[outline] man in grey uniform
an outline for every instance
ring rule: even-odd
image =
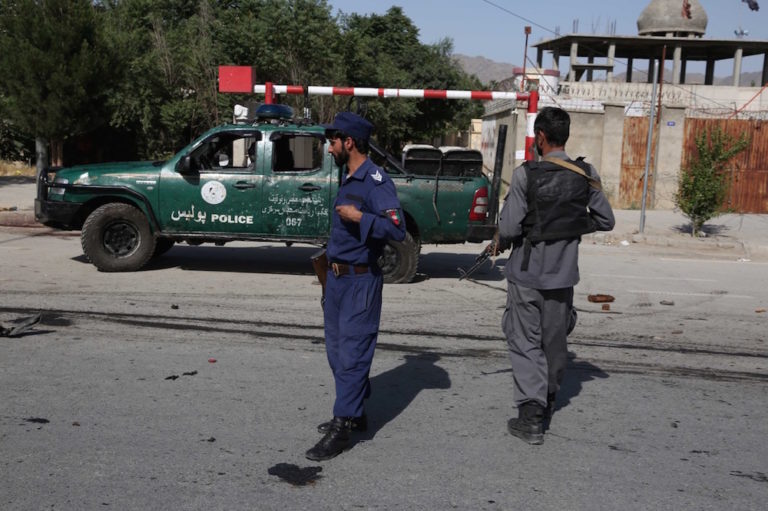
[[[499,222],[498,251],[513,248],[504,269],[508,282],[507,302],[502,324],[510,352],[519,416],[508,421],[509,432],[531,444],[542,444],[545,422],[549,421],[554,410],[555,398],[564,374],[567,361],[567,336],[575,325],[576,315],[573,305],[573,287],[579,281],[578,252],[581,235],[597,230],[610,231],[615,222],[611,206],[601,189],[599,177],[595,169],[581,158],[571,161],[565,152],[565,144],[569,136],[570,117],[563,109],[547,107],[539,112],[534,124],[536,151],[545,158],[538,162],[527,162],[514,170]]]

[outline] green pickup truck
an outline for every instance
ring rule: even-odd
[[[323,127],[304,120],[295,120],[291,109],[280,105],[264,105],[252,124],[228,124],[211,129],[167,161],[96,164],[45,170],[39,177],[34,213],[41,224],[66,230],[80,230],[83,253],[101,271],[136,271],[180,241],[193,245],[210,242],[220,245],[233,240],[270,241],[324,245],[329,238],[331,211],[341,174],[328,152]],[[387,283],[410,282],[416,274],[421,243],[479,242],[491,238],[497,226],[488,214],[490,184],[482,172],[452,172],[450,176],[410,174],[400,162],[373,144],[371,156],[394,180],[406,218],[408,234],[404,242],[389,244],[380,262]]]

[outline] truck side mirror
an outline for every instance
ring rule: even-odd
[[[177,171],[182,174],[187,174],[193,171],[192,159],[190,155],[184,155],[177,165]]]

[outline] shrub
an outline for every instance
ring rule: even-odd
[[[749,137],[744,133],[737,139],[717,128],[706,130],[696,136],[695,143],[698,154],[680,174],[679,187],[675,197],[676,205],[692,223],[692,236],[697,236],[705,222],[721,213],[731,187],[731,180],[727,163],[736,155],[744,150],[749,144]]]

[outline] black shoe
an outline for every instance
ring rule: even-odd
[[[305,455],[308,459],[315,461],[321,461],[333,458],[349,447],[350,441],[351,419],[344,417],[334,417],[330,424],[328,432],[323,437],[315,446],[307,451]]]
[[[363,432],[367,431],[367,417],[364,413],[361,417],[350,417],[350,423],[351,425],[350,430],[354,432]],[[319,433],[324,434],[328,432],[331,425],[333,421],[328,421],[318,425],[317,430]]]
[[[535,402],[527,402],[520,405],[518,418],[511,418],[508,422],[508,431],[513,435],[523,440],[532,445],[539,445],[543,443],[544,429],[543,418],[544,420],[544,407]]]

